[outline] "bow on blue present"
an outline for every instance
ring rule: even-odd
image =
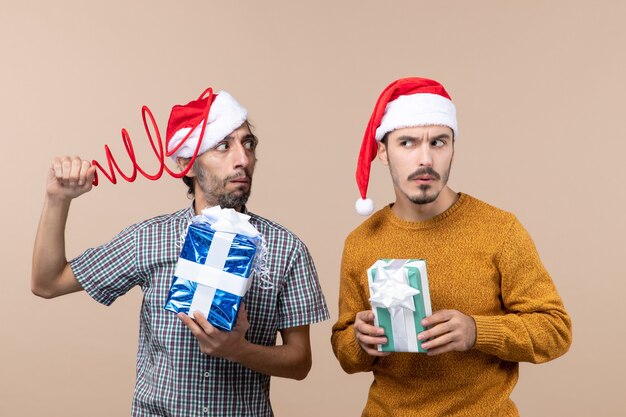
[[[177,265],[167,300],[164,308],[175,313],[183,312],[193,317],[195,311],[201,312],[212,325],[229,332],[234,326],[240,302],[250,286],[252,272],[258,268],[258,255],[263,245],[263,238],[259,233],[248,221],[250,217],[230,209],[222,209],[218,206],[202,210],[202,215],[195,216],[189,226]]]

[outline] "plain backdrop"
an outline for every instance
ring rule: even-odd
[[[521,364],[521,377],[513,396],[523,416],[623,416],[626,408],[624,299],[626,292],[624,265],[626,224],[624,110],[626,59],[624,52],[626,3],[618,1],[472,1],[257,1],[1,1],[0,6],[0,125],[2,129],[2,238],[1,259],[4,270],[0,293],[0,416],[128,416],[133,388],[141,290],[135,289],[107,309],[80,292],[54,300],[41,300],[30,293],[31,252],[44,195],[44,177],[54,155],[73,154],[104,161],[104,144],[109,144],[124,169],[128,169],[119,129],[127,127],[146,170],[157,169],[141,122],[141,105],[148,105],[164,133],[171,105],[192,101],[208,86],[228,91],[247,107],[261,142],[249,209],[283,224],[304,240],[315,259],[332,320],[312,326],[313,370],[303,382],[273,378],[272,398],[276,416],[360,416],[372,375],[345,375],[332,354],[329,338],[337,312],[338,272],[344,237],[363,220],[353,209],[358,194],[353,173],[361,138],[377,96],[389,82],[404,76],[426,76],[443,82],[457,106],[460,129],[450,186],[516,214],[532,235],[573,320],[574,343],[567,355],[544,365]],[[66,234],[68,257],[106,241],[128,224],[189,205],[182,182],[165,176],[155,183],[142,178],[133,183],[103,184],[73,203]],[[378,163],[374,164],[369,193],[379,208],[394,199],[387,171]]]

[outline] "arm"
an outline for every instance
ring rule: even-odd
[[[212,326],[198,311],[194,315],[195,320],[183,313],[179,313],[178,317],[191,331],[198,340],[201,352],[208,355],[225,358],[253,370],[264,374],[300,380],[304,379],[310,370],[312,361],[309,332],[309,326],[305,325],[280,330],[283,344],[279,346],[266,346],[254,344],[246,340],[244,336],[249,327],[244,305],[242,304],[237,316],[237,323],[231,332],[222,331]]]
[[[428,340],[422,344],[431,356],[453,351],[466,351],[473,348],[498,357],[504,360],[518,362],[524,361],[536,363],[545,362],[564,354],[571,344],[571,322],[555,289],[551,279],[541,262],[531,238],[519,222],[515,221],[510,229],[510,233],[501,251],[498,262],[502,278],[502,299],[506,313],[502,315],[482,315],[468,316],[457,310],[440,310],[423,320],[421,324],[429,329],[417,335],[419,340]]]
[[[496,261],[501,274],[501,294],[505,315],[474,315],[477,332],[475,348],[481,351],[509,361],[540,363],[548,361],[564,354],[572,343],[571,322],[552,280],[542,263],[532,240],[521,224],[515,219],[510,229],[508,236]]]
[[[371,371],[377,356],[383,356],[382,352],[377,352],[375,344],[386,342],[386,338],[380,336],[384,331],[380,328],[373,326],[373,314],[370,310],[369,297],[369,291],[367,287],[366,268],[362,268],[359,256],[354,253],[350,238],[345,243],[341,267],[339,299],[339,317],[332,329],[331,341],[334,353],[346,373],[364,372]]]
[[[95,169],[89,162],[76,157],[61,157],[53,160],[48,173],[44,205],[36,236],[33,253],[31,283],[31,289],[34,294],[46,298],[50,298],[82,290],[66,258],[64,233],[71,200],[91,190]]]

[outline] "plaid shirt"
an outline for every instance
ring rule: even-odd
[[[163,309],[180,252],[181,238],[194,213],[192,207],[169,215],[160,216],[134,225],[124,230],[108,243],[96,248],[89,249],[71,261],[71,267],[78,280],[89,295],[102,304],[109,305],[136,285],[141,286],[144,294],[141,310],[137,363],[136,383],[132,409],[132,416],[272,416],[269,391],[270,377],[222,358],[208,356],[201,353],[196,339],[174,314]],[[250,222],[265,237],[268,247],[267,262],[274,285],[271,289],[260,288],[258,280],[254,282],[244,298],[250,326],[246,337],[252,343],[270,346],[275,345],[278,330],[317,322],[330,318],[317,277],[315,267],[306,247],[298,238],[280,225],[248,212],[251,217]]]

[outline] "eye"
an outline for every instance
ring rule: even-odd
[[[229,147],[227,142],[222,142],[217,145],[216,145],[214,149],[218,151],[226,151]]]
[[[414,145],[415,141],[411,139],[405,139],[401,140],[400,143],[399,143],[401,147],[411,147]]]
[[[254,140],[249,140],[244,143],[244,147],[248,150],[252,150],[253,151],[255,150],[257,146],[257,142]]]
[[[440,139],[436,139],[431,142],[431,144],[432,146],[437,147],[441,147],[445,146],[446,142],[444,140]]]

